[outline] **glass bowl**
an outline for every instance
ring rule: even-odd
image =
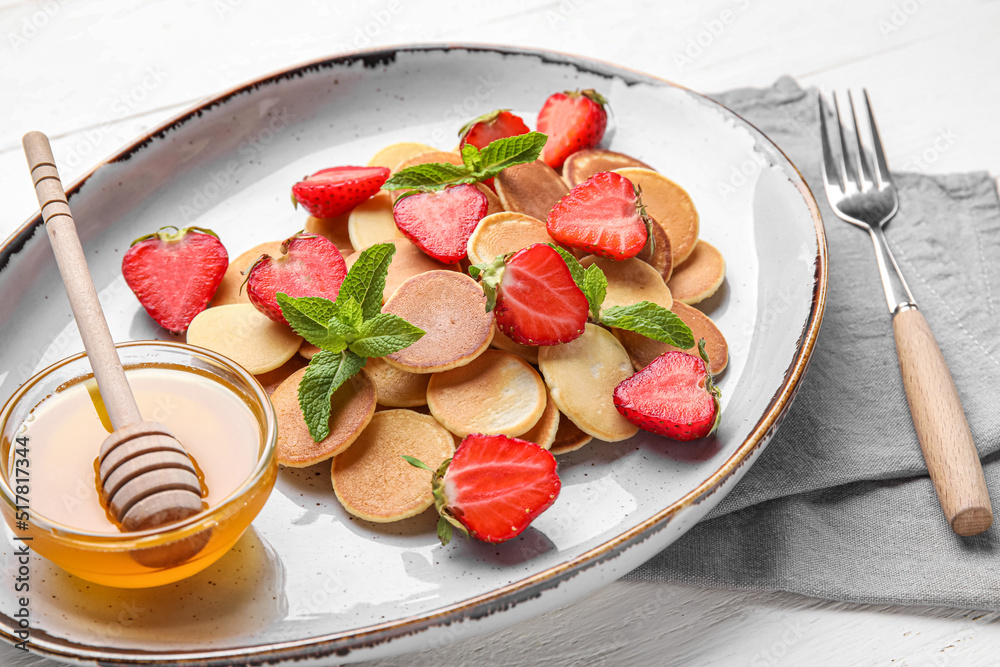
[[[81,353],[46,368],[25,382],[0,411],[0,509],[16,540],[80,578],[108,586],[134,588],[164,585],[192,575],[214,563],[234,545],[266,502],[277,477],[275,412],[266,394],[254,377],[229,359],[210,351],[179,343],[156,341],[140,341],[118,344],[118,352],[128,377],[139,369],[156,369],[160,372],[195,374],[174,379],[187,381],[219,383],[250,409],[246,431],[259,433],[256,443],[239,442],[246,459],[256,450],[257,457],[248,474],[236,488],[203,511],[183,521],[156,529],[126,533],[79,529],[33,511],[31,502],[32,476],[42,474],[38,467],[23,467],[23,454],[32,454],[32,448],[46,446],[29,440],[26,452],[18,442],[37,407],[93,377],[87,356]],[[146,419],[170,422],[144,413]],[[93,451],[95,460],[99,449],[99,441]]]

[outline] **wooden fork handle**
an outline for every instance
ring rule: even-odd
[[[922,313],[915,308],[898,311],[893,320],[893,327],[902,378],[913,421],[927,466],[942,508],[954,532],[963,537],[981,534],[991,525],[993,516],[984,474],[960,400],[949,370],[938,345]]]

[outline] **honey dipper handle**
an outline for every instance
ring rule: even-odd
[[[61,181],[58,174],[48,138],[40,132],[30,132],[23,137],[23,145],[41,211],[65,289],[99,388],[101,396],[115,431],[142,419],[119,359],[91,277]]]

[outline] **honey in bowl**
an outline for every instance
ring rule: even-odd
[[[79,355],[52,366],[25,383],[0,413],[3,513],[16,538],[31,537],[30,548],[81,578],[115,587],[159,586],[194,574],[221,557],[233,545],[263,505],[276,479],[274,411],[260,386],[248,373],[219,355],[186,345],[148,341],[121,345],[117,348],[144,419],[163,423],[179,438],[197,463],[205,489],[204,511],[186,520],[149,531],[123,533],[107,514],[99,498],[95,463],[101,444],[111,430],[85,356]],[[17,523],[16,511],[28,499],[28,526]],[[18,464],[26,452],[29,466]],[[28,494],[15,494],[20,485]]]

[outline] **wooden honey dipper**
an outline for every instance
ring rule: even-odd
[[[39,132],[28,132],[22,142],[46,228],[66,291],[104,404],[114,430],[100,449],[98,489],[110,512],[124,531],[146,530],[182,520],[202,510],[202,487],[193,462],[182,446],[164,425],[143,420],[117,353],[93,283],[47,137]]]

